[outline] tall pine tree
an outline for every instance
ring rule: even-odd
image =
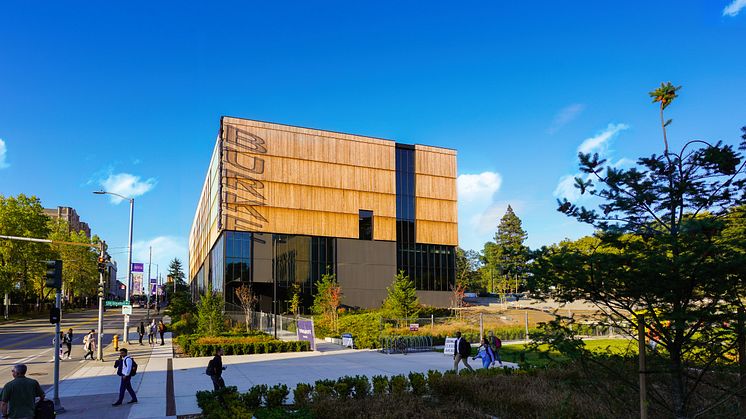
[[[495,265],[496,270],[500,273],[504,281],[502,289],[508,289],[513,288],[517,293],[525,273],[525,269],[528,258],[528,248],[523,244],[527,238],[527,233],[522,227],[522,223],[520,219],[514,212],[511,206],[508,205],[506,212],[501,219],[496,231],[494,245],[490,248],[492,255],[488,255],[491,263]]]

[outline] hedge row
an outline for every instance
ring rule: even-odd
[[[347,376],[337,379],[328,379],[318,380],[313,384],[299,383],[293,391],[294,403],[293,407],[285,405],[289,391],[286,385],[280,384],[270,387],[263,385],[252,386],[246,393],[239,393],[236,387],[229,387],[216,391],[198,391],[196,397],[204,417],[209,418],[261,417],[297,418],[315,417],[308,408],[314,408],[313,404],[334,401],[344,402],[354,399],[360,400],[372,397],[411,395],[422,396],[429,393],[435,395],[450,395],[453,391],[453,386],[443,380],[445,374],[431,369],[427,374],[413,372],[407,375],[383,376],[373,376],[371,380],[365,375]],[[481,369],[474,373],[478,375],[517,374],[525,374],[527,372],[496,369]],[[452,370],[445,375],[456,376]]]
[[[223,343],[200,343],[200,337],[193,335],[185,335],[177,338],[177,342],[186,354],[194,357],[209,356],[213,356],[219,347],[223,349],[225,355],[240,355],[270,353],[310,351],[310,343],[306,341],[290,341],[272,340],[253,342],[233,342],[229,339]]]

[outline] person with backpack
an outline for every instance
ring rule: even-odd
[[[65,356],[66,354],[66,359],[71,359],[71,355],[73,336],[73,330],[74,329],[70,328],[67,333],[64,334],[63,338],[63,342],[67,349],[64,353]]]
[[[461,332],[457,331],[455,335],[456,338],[454,356],[454,369],[458,374],[458,366],[460,362],[463,362],[464,366],[473,372],[473,368],[468,364],[468,360],[471,354],[471,346],[467,339],[462,337]]]
[[[115,368],[117,368],[117,374],[121,377],[119,393],[119,399],[111,406],[121,406],[124,398],[125,391],[129,392],[131,399],[127,404],[137,403],[138,401],[136,394],[131,384],[131,378],[137,373],[137,363],[128,354],[128,350],[125,348],[120,348],[120,358],[115,363]]]
[[[164,344],[164,335],[166,328],[166,327],[163,321],[161,320],[160,320],[157,326],[157,329],[160,336],[161,341],[160,345],[163,346]]]
[[[222,372],[227,368],[222,365],[222,358],[223,352],[222,348],[217,348],[216,353],[213,359],[209,361],[208,365],[206,369],[206,374],[211,377],[215,391],[225,388],[225,384],[222,378]]]
[[[24,363],[13,366],[12,372],[13,380],[9,382],[3,387],[2,394],[0,401],[0,409],[3,418],[32,418],[36,417],[36,406],[35,402],[36,396],[40,399],[39,404],[41,405],[45,399],[45,394],[36,380],[26,377],[27,367]]]
[[[502,344],[501,340],[496,336],[494,335],[493,331],[488,331],[488,341],[494,355],[492,362],[493,367],[496,360],[501,367],[503,364],[499,354]]]

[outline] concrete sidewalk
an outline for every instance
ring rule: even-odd
[[[105,348],[105,362],[89,361],[74,373],[61,380],[59,393],[61,404],[66,410],[58,416],[79,419],[98,419],[104,416],[108,419],[143,418],[159,418],[166,417],[166,394],[167,360],[172,357],[171,332],[164,334],[164,345],[157,344],[153,345],[145,344],[141,346],[137,342],[137,333],[130,333],[130,345],[119,345],[128,349],[129,353],[138,364],[138,373],[131,381],[138,398],[138,404],[126,404],[130,396],[125,394],[124,405],[115,407],[110,405],[118,398],[120,379],[113,365],[118,356],[111,344]],[[54,388],[49,389],[46,396],[51,399]]]
[[[60,400],[66,411],[59,416],[63,418],[92,419],[159,418],[201,413],[196,401],[196,392],[200,390],[212,390],[212,382],[204,372],[210,357],[190,358],[173,358],[171,332],[166,332],[164,345],[147,345],[129,344],[128,348],[139,366],[137,375],[133,378],[132,383],[138,398],[138,403],[114,407],[110,405],[117,399],[120,380],[113,365],[115,355],[111,347],[106,348],[107,361],[103,363],[93,361],[85,364],[81,369],[62,380],[60,386]],[[388,375],[407,374],[411,372],[426,372],[431,369],[445,371],[453,367],[452,357],[439,352],[429,352],[386,355],[373,350],[352,350],[317,339],[317,351],[311,352],[224,356],[223,363],[227,368],[223,375],[226,385],[238,387],[239,391],[245,391],[257,384],[286,384],[292,391],[298,383],[313,383],[320,379],[334,379],[347,375]],[[481,361],[469,361],[474,368],[481,367]],[[508,367],[516,367],[513,363],[503,362]],[[125,396],[125,402],[129,400],[129,396]]]
[[[369,377],[376,375],[384,375],[388,376],[433,370],[445,371],[453,368],[453,358],[438,352],[427,352],[389,355],[380,353],[374,350],[354,350],[317,340],[317,351],[313,352],[224,356],[222,364],[228,368],[222,375],[227,386],[237,386],[239,391],[246,391],[254,385],[263,384],[271,385],[286,384],[291,390],[289,401],[292,401],[292,391],[298,383],[313,383],[320,379],[334,379],[348,375],[365,375]],[[181,415],[201,413],[196,401],[195,393],[200,390],[212,390],[211,380],[204,372],[210,357],[182,358],[174,359],[174,381],[178,383],[175,389],[176,403],[176,414]],[[473,368],[481,368],[481,360],[469,361]],[[515,364],[504,362],[504,366],[515,368]]]

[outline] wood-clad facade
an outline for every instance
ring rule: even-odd
[[[230,117],[223,117],[190,234],[189,245],[190,252],[189,267],[196,295],[209,289],[225,292],[228,302],[230,289],[215,282],[231,277],[232,281],[271,283],[273,270],[281,280],[284,271],[286,283],[306,281],[310,292],[316,269],[302,264],[308,262],[319,266],[333,262],[329,269],[337,274],[346,296],[345,304],[357,306],[375,306],[381,301],[371,301],[371,295],[379,296],[391,282],[400,263],[391,254],[401,239],[403,206],[401,184],[397,179],[397,150],[401,147],[395,141]],[[449,149],[418,145],[411,148],[414,154],[414,184],[413,225],[416,244],[438,246],[449,249],[457,245],[456,151]],[[370,271],[363,273],[365,256],[367,243],[353,243],[350,239],[368,243],[378,253],[374,258],[378,279],[359,280],[370,276]],[[251,233],[250,244],[233,246],[222,237],[225,231]],[[431,271],[444,272],[455,270],[450,261],[444,259],[432,263]],[[363,219],[372,215],[369,241],[363,236]],[[227,273],[229,259],[240,265],[239,274]],[[445,295],[430,302],[437,304],[446,303]],[[243,244],[242,236],[233,234],[230,239]],[[342,242],[355,251],[338,249]],[[342,260],[349,254],[354,260]],[[295,239],[301,236],[312,239]]]

